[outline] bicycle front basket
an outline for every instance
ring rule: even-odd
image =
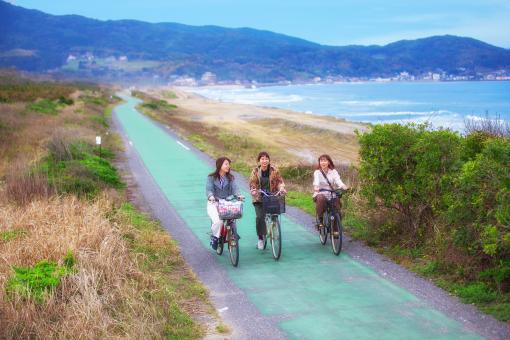
[[[218,203],[218,210],[219,218],[223,220],[234,219],[238,219],[242,217],[243,209],[243,202],[241,201],[228,201],[221,199],[220,199]]]
[[[285,201],[284,196],[263,196],[263,208],[265,213],[268,214],[280,214],[285,212]]]

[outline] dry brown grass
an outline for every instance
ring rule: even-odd
[[[48,198],[56,192],[48,183],[48,178],[43,172],[37,171],[32,171],[28,165],[30,163],[18,159],[12,163],[8,170],[5,183],[5,194],[7,199],[20,205],[25,205],[35,199]]]
[[[159,292],[162,288],[156,276],[148,274],[142,270],[145,254],[131,252],[123,236],[126,232],[140,236],[133,225],[125,222],[121,227],[112,222],[112,202],[105,197],[98,199],[91,204],[73,197],[67,197],[32,202],[23,208],[10,205],[0,205],[0,231],[11,230],[23,231],[22,235],[12,240],[0,243],[0,287],[4,287],[6,281],[11,274],[11,266],[31,266],[43,259],[59,262],[70,249],[77,259],[76,273],[66,277],[52,296],[42,304],[17,298],[7,298],[4,288],[0,290],[0,314],[3,318],[0,333],[0,338],[110,338],[147,338],[162,337],[165,333],[166,320],[161,306],[143,297]],[[152,233],[150,242],[156,247],[164,247],[169,239]]]
[[[181,258],[177,247],[168,234],[155,224],[149,229],[140,230],[129,214],[122,213],[119,204],[125,200],[123,193],[113,189],[105,191],[104,195],[92,202],[71,197],[55,197],[43,174],[34,175],[34,165],[51,150],[53,154],[65,159],[69,156],[68,143],[74,140],[92,140],[100,132],[106,144],[116,150],[121,149],[120,136],[112,134],[105,135],[106,129],[95,117],[103,116],[103,108],[77,100],[79,93],[74,93],[75,104],[64,109],[56,117],[26,112],[24,104],[0,104],[0,338],[128,338],[132,339],[174,337],[199,338],[203,333],[203,327],[192,321],[188,315],[208,315],[213,325],[216,321],[211,306],[207,301],[207,293]],[[76,272],[63,278],[57,289],[42,303],[6,293],[6,283],[13,273],[12,266],[32,266],[42,260],[60,262],[70,249],[76,257]],[[17,231],[14,238],[3,238],[6,232]],[[158,262],[149,261],[151,254],[157,254]]]
[[[137,269],[129,258],[129,253],[120,235],[104,216],[110,210],[110,201],[103,199],[97,200],[94,204],[90,205],[71,197],[61,199],[56,198],[49,201],[35,201],[24,207],[0,206],[1,230],[23,230],[26,234],[13,240],[0,244],[2,259],[0,263],[0,286],[4,287],[5,282],[11,274],[10,266],[31,266],[43,259],[59,262],[70,249],[77,259],[77,273],[67,277],[53,297],[41,305],[19,299],[10,302],[2,289],[0,295],[5,305],[3,313],[6,322],[2,328],[3,336],[8,338],[33,336],[42,338],[61,337],[99,337],[108,335],[113,329],[118,328],[121,336],[122,322],[110,313],[123,304],[124,295],[123,288],[126,282],[136,277]]]

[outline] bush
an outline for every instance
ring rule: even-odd
[[[417,237],[423,238],[426,226],[436,215],[443,204],[443,194],[451,189],[451,178],[456,172],[460,165],[461,147],[461,136],[449,130],[428,131],[425,125],[410,125],[388,124],[375,126],[370,133],[358,134],[360,145],[360,179],[362,183],[362,195],[369,200],[373,206],[380,204],[389,209],[395,210],[403,223],[390,223],[390,232],[402,235],[414,243],[421,241]]]
[[[117,170],[110,163],[107,158],[113,158],[114,154],[109,148],[103,148],[102,153],[106,158],[100,157],[95,154],[100,152],[91,145],[79,141],[67,145],[66,149],[70,155],[64,159],[54,150],[50,151],[50,155],[43,163],[42,168],[48,175],[50,184],[56,188],[58,192],[67,193],[73,193],[82,196],[92,198],[99,192],[100,188],[107,186],[117,188],[123,188],[124,184],[121,180]]]
[[[27,105],[27,110],[41,113],[51,115],[57,115],[59,107],[58,103],[48,99],[43,99],[33,103]]]
[[[73,271],[75,260],[73,254],[69,252],[63,260],[63,266],[60,266],[55,263],[44,260],[39,262],[32,267],[13,267],[14,275],[6,282],[6,290],[11,295],[17,295],[28,299],[33,298],[37,303],[42,303],[46,297],[57,287],[60,282],[61,278],[67,275]]]
[[[510,231],[508,227],[510,223],[510,139],[492,138],[484,142],[484,148],[474,159],[466,162],[463,166],[455,182],[455,188],[448,196],[448,208],[445,215],[449,223],[455,226],[456,241],[461,245],[470,249],[471,253],[484,254],[496,259],[502,259],[510,257]]]
[[[167,103],[165,100],[151,100],[151,101],[143,103],[141,106],[145,108],[148,108],[154,110],[172,110],[178,107],[176,105]]]

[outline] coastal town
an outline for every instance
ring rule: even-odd
[[[176,74],[162,67],[163,63],[158,61],[136,60],[130,60],[126,55],[102,57],[96,57],[91,51],[81,54],[69,54],[65,65],[61,68],[67,72],[85,74],[95,77],[107,76],[113,78],[121,78],[128,74],[132,78],[148,80],[152,83],[173,86],[184,86],[188,87],[218,85],[234,85],[255,86],[269,84],[258,80],[242,79],[223,79],[211,71],[204,72],[200,75]],[[284,85],[301,84],[305,83],[328,84],[351,82],[402,82],[425,81],[439,82],[444,81],[510,81],[510,68],[487,72],[473,72],[460,67],[455,74],[449,73],[440,69],[414,74],[404,70],[391,76],[366,77],[360,76],[330,75],[323,77],[317,76],[295,80],[279,80],[270,84]]]

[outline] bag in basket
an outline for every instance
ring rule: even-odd
[[[234,201],[229,201],[221,199],[220,199],[218,203],[218,210],[219,218],[223,220],[232,219],[238,219],[242,217],[243,209],[243,202],[238,200]]]

